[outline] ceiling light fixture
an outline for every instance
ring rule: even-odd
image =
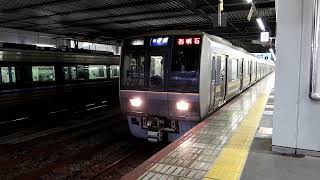
[[[262,31],[265,31],[265,27],[263,23],[261,18],[257,18],[256,20],[259,26]]]

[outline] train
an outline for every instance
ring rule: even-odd
[[[118,101],[119,87],[119,71],[120,57],[108,52],[98,52],[82,50],[44,49],[29,45],[22,45],[6,43],[7,44],[0,43],[0,125],[9,124],[24,120],[37,119],[41,119],[50,115],[54,115],[65,112],[68,113],[83,109],[92,109],[111,105],[109,101]]]
[[[219,37],[202,32],[192,31],[165,31],[161,32],[148,33],[128,38],[123,41],[120,68],[120,102],[121,112],[128,122],[129,127],[131,134],[139,138],[145,139],[151,142],[172,141],[176,139],[210,115],[233,98],[241,93],[254,84],[274,71],[275,65],[272,60],[260,59],[257,58],[240,47],[233,46],[230,42]]]

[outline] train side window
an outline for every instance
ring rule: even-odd
[[[247,72],[247,68],[246,64],[247,64],[245,60],[243,62],[243,77],[246,77]]]
[[[215,82],[216,80],[216,85],[218,85],[222,84],[223,76],[222,71],[221,60],[221,56],[217,56],[216,71],[217,71],[216,74],[216,78]]]
[[[65,67],[64,68],[64,76],[65,80],[77,80],[77,70],[75,66],[67,66]]]
[[[69,68],[68,67],[64,67],[64,78],[65,80],[69,80]]]
[[[88,66],[86,65],[77,65],[77,74],[78,80],[85,80],[89,79],[89,77]]]
[[[243,75],[244,77],[248,77],[250,72],[250,66],[249,65],[250,61],[244,61],[243,64]]]
[[[89,78],[90,80],[99,79],[106,79],[107,77],[107,69],[106,65],[89,65]]]
[[[231,62],[231,80],[234,81],[232,80],[237,80],[239,76],[238,67],[238,60],[236,59],[232,59]]]
[[[251,72],[250,64],[250,60],[246,63],[248,63],[247,66],[248,68],[247,77],[250,76],[250,70]]]
[[[117,65],[110,65],[110,78],[119,78],[120,72],[119,66]]]
[[[0,70],[1,74],[0,72],[1,76],[0,77],[1,83],[16,83],[16,78],[15,67],[1,67]]]
[[[55,81],[55,71],[54,66],[32,66],[32,80],[35,82],[44,82]]]
[[[9,68],[7,67],[1,67],[1,82],[4,83],[10,83],[10,81]]]
[[[10,67],[12,68],[9,68],[11,72],[11,81],[12,83],[16,83],[16,72],[15,67]]]

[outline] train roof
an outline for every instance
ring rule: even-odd
[[[199,31],[185,30],[170,30],[166,31],[160,31],[150,32],[134,36],[129,37],[128,39],[133,38],[144,37],[149,36],[153,36],[170,35],[182,35],[186,34],[191,35],[205,35],[211,39],[211,40],[216,42],[227,46],[236,50],[241,51],[247,53],[248,53],[247,51],[242,48],[238,47],[232,45],[232,43],[222,38],[217,36],[211,35],[207,33]]]
[[[115,55],[111,55],[108,53],[92,53],[70,52],[66,52],[46,51],[30,50],[12,49],[0,48],[0,61],[9,62],[39,62],[37,63],[45,62],[43,63],[50,62],[55,62],[78,63],[94,63],[115,64],[119,64],[120,62],[120,56]]]
[[[221,44],[230,48],[231,49],[241,52],[258,60],[262,61],[266,63],[271,63],[275,64],[272,62],[266,62],[254,56],[241,47],[235,46],[230,42],[227,40],[217,36],[206,33],[201,31],[183,30],[169,30],[167,31],[161,31],[149,32],[142,34],[129,37],[127,39],[137,38],[142,37],[155,36],[174,35],[185,35],[183,34],[192,35],[199,35],[208,37],[211,40],[217,43]]]

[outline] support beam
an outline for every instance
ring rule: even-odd
[[[103,16],[96,18],[85,18],[80,20],[68,21],[62,21],[55,23],[51,23],[41,24],[41,26],[57,25],[61,25],[62,24],[68,27],[81,27],[81,26],[101,24],[102,23],[87,23],[90,22],[92,20],[105,20],[109,21],[106,23],[113,23],[122,22],[119,19],[123,18],[126,19],[133,16],[141,16],[142,18],[138,20],[142,20],[147,19],[151,16],[155,14],[159,14],[164,13],[162,14],[171,13],[179,13],[179,12],[183,13],[187,13],[185,9],[180,9],[174,9],[164,10],[154,11],[138,12],[129,14],[121,15],[113,15]],[[31,25],[29,26],[22,26],[25,27],[32,27],[37,25]],[[166,16],[161,16],[164,17]]]
[[[28,5],[15,8],[1,10],[1,13],[16,13],[16,12],[21,10],[28,9],[38,8],[42,6],[51,5],[55,5],[68,2],[81,1],[79,0],[53,0],[49,2],[42,2]]]
[[[100,11],[113,10],[121,8],[136,7],[146,5],[152,5],[159,4],[167,2],[171,2],[173,0],[145,0],[143,1],[137,2],[133,2],[125,3],[117,5],[112,5],[94,8],[90,8],[83,10],[78,10],[65,12],[53,14],[51,15],[45,15],[35,16],[18,19],[10,20],[2,22],[3,23],[15,22],[19,21],[36,19],[43,18],[48,18],[56,16],[69,15],[77,13],[84,13],[95,12]]]

